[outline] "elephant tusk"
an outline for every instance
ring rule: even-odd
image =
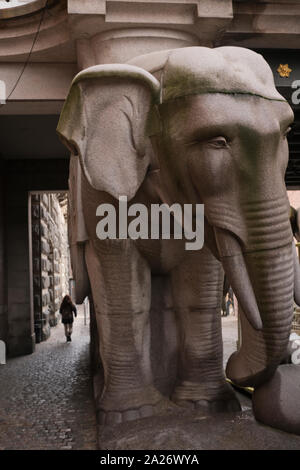
[[[248,321],[255,330],[261,330],[263,326],[255,295],[249,276],[243,253],[242,252],[239,242],[228,232],[214,227],[215,236],[221,261],[229,282],[237,298]]]

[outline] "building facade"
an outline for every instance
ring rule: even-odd
[[[30,199],[31,209],[31,237],[32,259],[32,271],[34,330],[36,343],[47,339],[50,335],[50,326],[56,326],[60,318],[59,311],[60,304],[63,296],[69,293],[69,280],[71,276],[68,241],[67,226],[67,214],[65,213],[67,205],[67,194],[60,195],[43,193],[44,194],[32,194]]]
[[[272,68],[277,87],[294,108],[296,120],[290,139],[291,154],[286,179],[288,188],[295,190],[300,189],[300,117],[297,93],[300,77],[300,2],[296,0],[263,0],[257,1],[227,0],[29,0],[13,0],[0,3],[0,208],[0,339],[6,342],[9,355],[33,353],[35,342],[48,335],[50,323],[55,323],[57,315],[57,300],[67,287],[65,275],[60,271],[55,242],[51,248],[46,246],[43,233],[51,232],[51,226],[40,217],[37,210],[35,224],[40,224],[40,252],[34,254],[30,249],[30,238],[34,227],[31,222],[30,205],[46,212],[52,203],[41,195],[34,199],[31,193],[43,191],[66,191],[68,187],[69,155],[58,139],[55,131],[59,116],[71,82],[77,72],[89,66],[105,63],[123,63],[138,55],[160,50],[199,45],[213,47],[228,45],[247,47],[262,53]],[[34,285],[35,269],[40,270],[41,285]],[[289,65],[285,77],[280,66]],[[34,302],[40,302],[39,310]],[[42,311],[42,319],[37,315]]]

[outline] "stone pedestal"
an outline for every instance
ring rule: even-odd
[[[197,411],[190,411],[181,409],[158,416],[125,423],[117,425],[98,426],[99,446],[100,450],[112,450],[116,451],[133,450],[146,450],[183,451],[187,449],[191,451],[214,450],[299,450],[300,436],[281,431],[262,425],[255,420],[252,411],[251,399],[238,393],[238,397],[242,404],[242,411],[237,413],[222,413],[208,414]],[[198,461],[201,466],[201,461],[198,453]]]

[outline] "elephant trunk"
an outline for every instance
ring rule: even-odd
[[[242,344],[239,350],[230,357],[226,369],[227,376],[237,385],[256,387],[267,380],[274,372],[285,354],[288,343],[293,313],[294,270],[295,266],[291,232],[285,206],[277,208],[276,215],[277,230],[269,223],[264,210],[264,217],[257,219],[253,210],[248,215],[248,245],[244,245],[232,234],[221,229],[215,229],[217,244],[223,266],[239,302],[241,313]]]

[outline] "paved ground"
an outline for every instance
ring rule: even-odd
[[[89,363],[89,327],[83,324],[82,313],[77,320],[72,343],[65,343],[62,324],[54,328],[48,341],[37,345],[36,354],[9,360],[5,366],[0,366],[0,449],[97,449],[96,426]],[[275,430],[257,423],[253,417],[250,397],[238,394],[243,410],[237,413],[206,415],[201,412],[180,410],[161,416],[148,418],[113,426],[98,426],[99,447],[106,450],[149,449],[161,450],[228,449],[300,449],[300,437]],[[224,365],[232,352],[236,349],[237,333],[236,316],[222,318],[224,350]]]
[[[66,343],[61,323],[51,330],[51,336],[49,340],[37,345],[35,354],[8,360],[6,366],[0,366],[0,449],[96,449],[96,426],[89,363],[89,325],[85,326],[81,308],[75,324],[72,343]],[[224,364],[236,347],[237,333],[236,316],[222,318],[223,330],[224,354]],[[127,437],[121,434],[118,438],[119,443],[113,443],[109,439],[111,447],[122,445],[127,446]],[[104,435],[102,445],[107,446],[107,440]],[[246,402],[243,408],[250,409]],[[167,425],[164,417],[161,422]],[[175,419],[170,417],[170,424]],[[140,425],[144,423],[143,419]]]
[[[71,343],[65,343],[62,323],[51,329],[51,336],[49,340],[37,345],[35,354],[8,360],[7,364],[0,366],[0,449],[96,449],[96,427],[89,362],[89,325],[85,326],[80,308],[74,328],[74,332]]]
[[[199,450],[300,450],[300,437],[273,429],[260,424],[254,419],[251,408],[243,406],[243,411],[234,413],[219,413],[209,416],[198,411],[177,413],[172,416],[163,416],[141,419],[136,421],[113,426],[99,426],[99,435],[100,447],[104,450]]]

